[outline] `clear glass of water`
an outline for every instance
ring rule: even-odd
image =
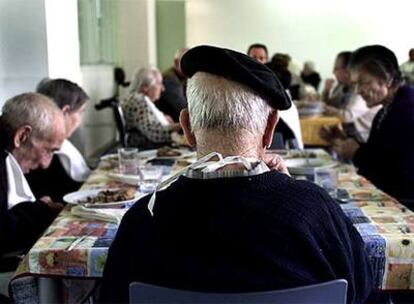
[[[117,150],[119,151],[118,152],[119,170],[121,174],[130,175],[137,175],[138,173],[138,149],[136,148],[121,148]]]
[[[315,183],[322,187],[324,189],[328,192],[330,196],[335,198],[337,193],[338,177],[338,172],[336,168],[315,168],[314,171],[314,179]]]
[[[138,187],[140,192],[146,193],[150,193],[155,191],[157,186],[161,181],[162,175],[162,171],[163,173],[162,167],[158,166],[146,165],[148,166],[143,166],[139,167],[139,174],[140,178]]]

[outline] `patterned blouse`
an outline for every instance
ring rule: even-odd
[[[142,149],[155,147],[171,143],[171,127],[169,123],[162,112],[158,110],[153,102],[146,95],[135,93],[130,93],[121,102],[121,106],[124,113],[126,124],[126,129],[129,134],[128,143],[131,146],[135,146]]]

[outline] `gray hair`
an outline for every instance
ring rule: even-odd
[[[188,80],[187,90],[188,106],[192,131],[205,130],[213,130],[218,131],[223,130],[231,134],[241,134],[242,131],[248,131],[254,134],[263,134],[267,124],[268,117],[272,110],[263,98],[245,85],[218,76],[203,72],[197,72],[193,77]]]
[[[148,67],[144,68],[141,68],[137,70],[136,71],[130,85],[128,89],[128,91],[129,95],[131,93],[138,92],[145,86],[151,86],[155,84],[156,80],[156,75],[161,72],[156,68]]]
[[[32,136],[41,139],[48,138],[52,132],[55,119],[57,113],[61,113],[61,111],[55,103],[49,98],[44,95],[36,93],[24,93],[7,100],[3,106],[1,119],[10,134],[7,134],[10,139],[18,128],[24,125],[30,125],[32,128]]]

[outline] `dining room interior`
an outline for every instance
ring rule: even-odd
[[[315,284],[337,279],[348,280],[343,302],[414,303],[414,184],[414,146],[411,135],[414,130],[414,1],[239,0],[0,0],[0,195],[0,234],[9,233],[11,211],[22,203],[41,201],[56,212],[33,239],[23,245],[0,250],[0,303],[86,303],[128,302],[127,289],[117,285],[125,294],[106,292],[109,285],[123,282],[115,269],[134,259],[132,253],[148,261],[141,278],[136,262],[132,262],[128,273],[129,283],[138,281],[170,288],[207,292],[256,292]],[[244,181],[267,175],[269,171],[284,175],[270,180],[299,196],[314,206],[308,209],[291,194],[274,198],[279,203],[284,199],[298,209],[292,219],[298,226],[280,220],[275,229],[266,226],[274,211],[292,213],[272,207],[264,187]],[[174,201],[186,184],[188,193],[203,204],[220,192],[232,204],[236,199],[226,192],[241,195],[242,208],[223,225],[229,206],[194,209]],[[297,234],[276,236],[275,243],[285,242],[286,246],[269,245],[267,230],[302,228],[300,217],[310,226],[318,211],[327,219],[315,232],[314,242]],[[216,259],[221,248],[211,251],[195,240],[193,261],[186,250],[198,228],[211,245],[223,244],[223,256],[246,249],[247,253],[228,265]],[[120,265],[117,261],[134,217],[149,233],[138,238],[150,249],[145,251],[132,241],[130,253]],[[285,268],[279,264],[292,262],[277,250],[288,247],[303,254],[304,261]],[[253,105],[243,105],[250,119],[220,103],[247,97]],[[269,212],[268,216],[247,204],[248,191],[263,191],[259,205]],[[330,250],[343,250],[337,263],[324,273],[315,274],[320,261],[336,260]],[[179,222],[190,211],[198,220],[188,220],[195,228],[189,235]],[[47,128],[59,146],[41,146]],[[160,269],[168,263],[190,268],[177,276],[173,267],[167,266],[166,277]],[[34,104],[40,104],[42,121],[38,124],[32,122],[36,109]],[[232,126],[236,121],[244,132],[251,126],[265,131],[241,133]],[[318,239],[329,237],[340,245],[331,247]],[[296,237],[307,245],[302,249],[289,241]],[[287,279],[271,279],[272,266],[276,268],[275,276],[286,275]],[[178,211],[164,207],[167,196]],[[215,187],[215,180],[226,180],[225,187]],[[242,225],[252,225],[252,217],[256,226],[250,232]],[[240,179],[239,193],[231,183]],[[218,102],[210,110],[203,102]],[[263,237],[250,238],[253,232],[263,233]],[[13,104],[25,104],[20,113]],[[6,245],[12,237],[0,235]],[[312,248],[319,245],[322,258]],[[206,193],[193,193],[194,189],[204,189]],[[264,216],[262,225],[254,216]],[[161,249],[173,256],[169,261]],[[213,225],[224,228],[222,235]],[[239,279],[252,274],[254,279]],[[185,258],[195,264],[181,263]],[[316,302],[324,302],[325,293]]]

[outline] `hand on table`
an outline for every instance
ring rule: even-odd
[[[44,196],[39,199],[42,203],[44,203],[45,204],[53,210],[57,212],[60,212],[64,207],[65,206],[61,203],[57,202],[53,202],[51,198],[48,196]]]
[[[338,139],[334,140],[333,150],[337,153],[337,155],[344,159],[348,160],[352,160],[356,152],[359,148],[360,146],[356,140],[352,138],[347,138],[349,139]]]
[[[328,142],[328,143],[333,144],[335,139],[346,139],[346,135],[342,128],[337,125],[333,125],[335,126],[324,126],[320,128],[318,133],[321,138]]]

